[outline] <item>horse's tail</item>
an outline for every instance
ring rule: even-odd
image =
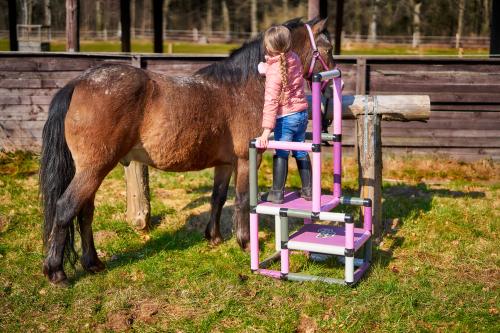
[[[77,82],[73,80],[57,92],[50,103],[48,118],[44,126],[42,136],[42,144],[41,163],[39,176],[41,197],[44,213],[43,236],[44,245],[46,250],[55,219],[57,201],[62,195],[75,175],[75,169],[74,162],[66,141],[64,127],[65,117],[67,113],[75,86]],[[64,248],[64,257],[68,259],[73,266],[78,258],[74,246],[74,225],[71,220],[69,224],[69,231],[66,236],[66,242]]]

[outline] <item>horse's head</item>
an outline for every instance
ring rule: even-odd
[[[303,71],[305,79],[310,79],[311,75],[310,70],[315,73],[327,70],[324,66],[325,64],[328,69],[334,69],[335,63],[332,54],[333,45],[330,41],[328,32],[326,26],[327,18],[323,19],[316,18],[304,23],[299,19],[294,19],[286,22],[283,24],[290,29],[292,37],[292,49],[301,59],[303,66]],[[315,60],[315,54],[319,54],[321,56]],[[316,46],[317,50],[314,50],[314,45]],[[315,42],[312,44],[311,38]],[[307,24],[310,28],[310,32],[308,29]]]

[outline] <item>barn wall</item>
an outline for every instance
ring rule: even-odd
[[[385,151],[448,154],[463,160],[486,158],[500,159],[500,59],[469,59],[365,57],[366,67],[357,66],[361,58],[339,56],[338,61],[343,73],[346,94],[355,94],[356,88],[360,89],[361,81],[367,94],[409,94],[430,95],[432,112],[429,122],[383,122],[382,131],[383,146]],[[188,75],[198,69],[222,58],[217,56],[165,56],[147,55],[139,56],[98,54],[12,53],[0,53],[0,149],[9,150],[17,149],[39,151],[41,134],[51,96],[60,88],[87,68],[104,62],[134,64],[150,70],[175,75]],[[343,140],[347,147],[354,145],[354,121],[345,119]]]

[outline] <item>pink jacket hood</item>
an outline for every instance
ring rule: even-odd
[[[287,75],[288,81],[285,89],[284,98],[280,101],[282,83],[280,69],[279,55],[271,57],[266,56],[266,64],[263,69],[266,75],[265,88],[265,92],[262,127],[273,129],[275,126],[276,118],[287,114],[306,110],[308,106],[304,90],[303,68],[299,56],[291,51],[285,54],[288,68]]]

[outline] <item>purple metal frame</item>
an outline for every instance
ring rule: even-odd
[[[281,209],[311,211],[311,218],[304,217],[305,229],[310,225],[312,230],[316,230],[313,223],[312,217],[317,216],[321,212],[328,212],[341,203],[352,204],[341,197],[342,146],[341,142],[342,126],[342,83],[340,76],[332,75],[332,71],[320,73],[312,83],[312,142],[296,143],[270,140],[266,148],[271,149],[299,150],[312,152],[312,202],[308,202],[299,197],[294,193],[286,193],[284,204],[275,204],[268,202],[257,203],[257,187],[256,170],[250,177],[251,197],[255,195],[252,211],[250,215],[250,234],[251,270],[256,273],[279,279],[286,279],[289,273],[292,280],[321,280],[321,277],[299,275],[289,272],[289,250],[285,242],[281,239],[282,249],[266,260],[281,260],[281,266],[280,271],[267,269],[259,264],[258,225],[258,216],[255,206],[277,206]],[[352,220],[346,220],[344,231],[336,227],[339,238],[331,245],[345,248],[346,277],[345,281],[334,279],[327,279],[334,283],[355,284],[370,266],[371,254],[372,213],[371,204],[364,204],[369,202],[356,197],[357,205],[363,205],[364,213],[363,229],[355,228]],[[321,74],[326,75],[326,80],[333,76],[332,84],[334,100],[333,123],[333,169],[334,179],[332,195],[321,195],[321,154],[320,150],[321,144],[321,101],[322,79]],[[362,265],[354,272],[354,254],[362,245],[371,247]],[[252,141],[253,149],[262,147],[258,141]],[[288,240],[288,234],[283,236]],[[310,242],[315,242],[312,237]],[[342,239],[343,244],[338,243]],[[298,233],[303,232],[302,228]],[[256,156],[254,151],[252,156]]]

